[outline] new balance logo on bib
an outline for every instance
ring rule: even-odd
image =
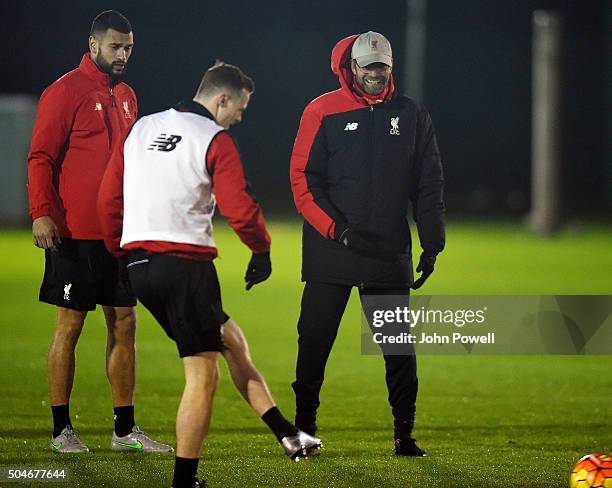
[[[148,150],[152,150],[157,149],[158,151],[169,152],[175,149],[177,144],[182,140],[182,136],[178,135],[168,135],[165,133],[161,133],[151,144],[148,148]]]

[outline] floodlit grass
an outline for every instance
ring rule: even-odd
[[[420,388],[415,436],[431,456],[424,459],[396,459],[392,454],[392,422],[387,401],[381,357],[360,356],[359,304],[354,292],[328,365],[318,423],[326,448],[319,458],[291,465],[272,436],[238,396],[224,368],[215,402],[212,425],[199,471],[212,487],[409,487],[566,487],[571,466],[583,453],[612,450],[612,357],[504,356],[422,356],[419,360]],[[46,353],[53,326],[54,308],[36,302],[43,264],[42,252],[32,246],[28,232],[3,231],[0,241],[0,396],[0,467],[62,467],[70,470],[70,486],[99,487],[170,486],[173,455],[137,455],[111,452],[112,412],[109,388],[104,371],[105,327],[100,310],[89,315],[77,352],[77,371],[71,406],[72,418],[81,438],[94,452],[87,455],[57,455],[48,450],[51,421],[46,388]],[[431,294],[612,294],[612,231],[603,226],[588,226],[578,233],[565,233],[553,239],[535,238],[520,227],[507,224],[466,224],[449,225],[447,250],[439,257],[436,270],[421,293]],[[273,239],[273,277],[245,293],[242,277],[250,254],[223,223],[214,229],[221,256],[217,261],[226,311],[241,324],[249,340],[255,362],[265,376],[282,412],[293,417],[293,397],[291,387],[296,351],[296,328],[301,290],[300,275],[300,225],[296,222],[272,222],[269,229]],[[136,416],[141,427],[158,440],[174,444],[174,419],[182,387],[182,367],[174,347],[145,310],[139,306]]]

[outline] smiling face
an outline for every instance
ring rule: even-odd
[[[354,59],[351,62],[351,67],[355,81],[362,90],[369,95],[377,95],[383,92],[389,81],[392,69],[391,67],[383,63],[371,63],[364,67],[360,67]]]
[[[92,59],[100,70],[110,76],[113,82],[119,82],[124,76],[126,72],[128,60],[131,55],[134,43],[133,37],[133,33],[122,33],[110,28],[102,33],[92,35],[89,39],[90,53]]]

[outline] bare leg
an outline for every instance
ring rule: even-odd
[[[52,406],[68,404],[73,385],[75,370],[75,348],[82,330],[87,312],[73,310],[61,307],[57,307],[56,325],[54,334],[48,352],[48,379],[49,395]]]
[[[212,409],[212,403],[218,380],[218,352],[205,352],[183,358],[185,375],[185,387],[178,411],[176,425],[176,434],[177,442],[176,457],[195,459],[199,458],[202,444],[208,432]]]
[[[222,353],[227,363],[233,382],[240,393],[253,409],[260,417],[276,404],[275,403],[263,377],[252,362],[247,341],[240,327],[234,321],[230,319],[223,326],[223,334],[224,344],[226,348]]]
[[[108,330],[106,357],[106,369],[111,388],[113,407],[131,406],[134,402],[135,374],[135,336],[136,322],[135,311],[133,307],[115,307],[103,306],[104,313]]]

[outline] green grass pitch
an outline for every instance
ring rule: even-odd
[[[328,365],[319,417],[320,434],[327,446],[317,459],[290,464],[274,439],[236,392],[224,367],[215,402],[210,436],[206,441],[199,472],[214,487],[566,487],[572,465],[586,452],[612,451],[612,357],[504,356],[422,356],[419,360],[420,387],[415,436],[431,456],[424,459],[397,459],[392,454],[392,423],[386,396],[382,358],[361,356],[358,299],[354,292]],[[70,486],[97,487],[170,487],[173,455],[137,455],[111,452],[112,412],[109,389],[104,372],[105,328],[100,310],[90,314],[77,349],[77,370],[71,406],[72,419],[82,440],[94,451],[87,455],[57,455],[48,450],[51,421],[46,388],[46,353],[54,321],[54,308],[36,302],[43,264],[42,252],[33,246],[28,231],[1,231],[0,248],[0,467],[48,467],[70,469]],[[436,271],[421,292],[430,294],[612,294],[612,231],[604,225],[587,226],[578,233],[565,233],[551,240],[531,236],[517,224],[450,224],[447,249],[439,258]],[[300,282],[300,226],[298,222],[272,222],[269,226],[273,241],[273,277],[245,293],[242,279],[250,253],[221,221],[214,230],[221,254],[217,262],[226,310],[245,329],[255,362],[266,378],[281,410],[291,419],[294,413],[291,387],[296,353],[296,323],[302,286]],[[175,415],[182,388],[182,367],[174,347],[143,307],[138,307],[136,421],[156,439],[173,444]]]

